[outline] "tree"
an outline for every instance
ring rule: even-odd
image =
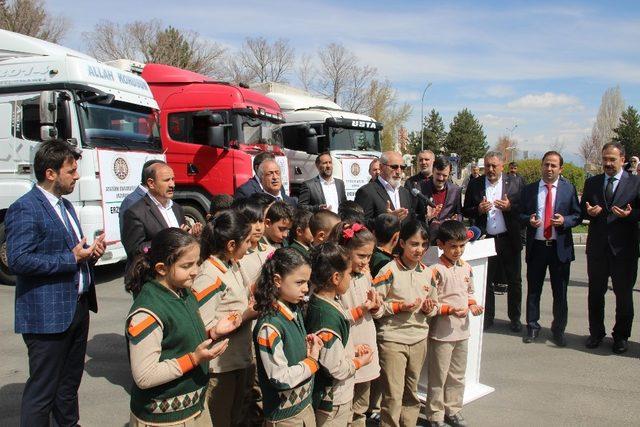
[[[633,156],[638,156],[640,153],[640,116],[637,110],[632,106],[630,106],[622,113],[619,124],[614,130],[614,135],[613,140],[622,144],[625,149],[627,159]]]
[[[0,0],[0,29],[11,31],[34,37],[54,43],[60,42],[64,37],[70,26],[69,20],[65,17],[59,16],[53,16],[48,13],[44,7],[44,2],[41,0],[15,0],[9,4],[4,0]]]
[[[300,58],[298,66],[296,71],[297,77],[302,86],[305,91],[310,92],[312,91],[315,84],[315,77],[316,71],[313,65],[311,55],[307,54],[302,54]]]
[[[469,110],[465,108],[456,115],[450,125],[450,129],[446,137],[445,148],[448,153],[456,153],[460,158],[460,164],[465,165],[483,156],[487,152],[488,147],[482,125],[480,123]]]
[[[398,138],[398,132],[411,113],[411,108],[407,103],[398,104],[397,99],[397,93],[393,88],[389,80],[380,81],[378,80],[372,80],[368,88],[362,96],[366,99],[365,104],[368,105],[368,109],[360,112],[368,115],[380,122],[382,122],[384,127],[381,135],[383,151],[394,149]]]
[[[597,117],[592,129],[591,138],[583,140],[584,147],[580,148],[581,155],[588,154],[590,158],[585,158],[585,162],[592,165],[601,166],[601,151],[604,144],[610,142],[615,135],[613,130],[617,127],[621,115],[625,105],[621,93],[619,86],[607,89],[603,94]]]
[[[225,49],[217,43],[202,39],[197,32],[179,30],[171,26],[165,27],[159,20],[137,21],[122,25],[107,21],[102,21],[95,26],[93,31],[83,33],[90,53],[100,61],[104,61],[124,58],[146,63],[160,63],[186,69],[215,78],[221,78],[223,74],[223,61]]]
[[[413,132],[409,135],[409,148],[410,154],[416,155],[422,148],[422,144],[424,144],[424,149],[428,149],[437,154],[444,148],[447,134],[445,128],[442,118],[439,113],[434,108],[429,112],[429,116],[424,117],[422,126],[423,138],[421,139],[419,131]]]
[[[253,38],[247,37],[245,40],[241,49],[238,53],[236,58],[230,60],[232,70],[230,74],[234,76],[240,75],[244,78],[243,82],[247,83],[260,82],[273,82],[286,83],[288,74],[293,68],[295,55],[294,50],[286,39],[279,39],[270,44],[264,37],[257,37]]]
[[[585,163],[585,168],[591,172],[595,172],[598,168],[601,160],[601,155],[600,151],[601,147],[598,140],[597,140],[592,132],[584,137],[579,148],[579,155],[584,159]]]
[[[506,135],[503,135],[499,137],[497,142],[493,149],[495,151],[501,152],[506,163],[515,159],[515,152],[517,149],[517,140],[513,139]]]

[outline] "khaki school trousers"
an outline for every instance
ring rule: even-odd
[[[452,417],[462,409],[465,385],[465,378],[468,348],[468,339],[448,342],[430,339],[428,357],[428,385],[426,409],[426,416],[429,421],[443,421],[445,414]]]

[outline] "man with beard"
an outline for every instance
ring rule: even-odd
[[[382,154],[380,158],[380,163],[381,169],[380,174],[376,180],[365,185],[357,190],[355,200],[363,209],[365,213],[365,219],[368,225],[373,229],[372,225],[378,215],[384,213],[389,213],[395,215],[401,220],[408,218],[412,219],[415,218],[416,202],[412,194],[406,188],[401,185],[402,172],[406,167],[403,162],[402,153],[390,151]]]
[[[329,152],[323,152],[316,157],[315,164],[320,175],[304,182],[301,186],[299,200],[300,206],[313,212],[323,209],[328,209],[337,214],[339,205],[346,200],[345,186],[343,181],[332,176],[333,170],[332,159]]]
[[[276,200],[280,200],[285,202],[293,207],[297,207],[297,199],[286,195],[282,190],[281,171],[279,166],[274,159],[266,159],[258,166],[257,173],[257,177],[263,192],[271,196]]]
[[[461,188],[448,180],[451,172],[452,167],[450,161],[443,156],[436,158],[433,164],[433,173],[431,177],[428,181],[422,183],[420,189],[425,196],[433,198],[436,208],[426,207],[426,220],[429,226],[429,234],[431,238],[435,238],[440,223],[450,219],[462,221],[462,214]],[[417,212],[421,212],[420,207]]]
[[[128,259],[128,265],[132,262],[133,258],[140,253],[146,252],[154,236],[163,229],[174,227],[185,229],[195,236],[199,236],[202,230],[202,224],[196,223],[190,226],[186,224],[185,216],[182,207],[173,201],[175,185],[174,174],[172,168],[163,162],[152,164],[147,181],[148,193],[140,200],[131,206],[125,213],[122,228],[123,232],[121,237]]]
[[[611,142],[604,145],[602,151],[602,161],[604,172],[588,179],[585,183],[581,204],[582,216],[590,221],[589,225],[586,250],[589,288],[588,297],[589,329],[590,335],[585,343],[587,348],[597,348],[606,334],[604,322],[605,295],[610,277],[616,300],[615,323],[612,333],[614,342],[612,349],[614,353],[621,354],[628,350],[627,341],[630,335],[634,315],[633,302],[633,288],[636,281],[638,258],[638,221],[640,210],[639,194],[640,188],[640,178],[624,173],[625,149],[619,142]]]
[[[409,178],[405,182],[405,187],[410,191],[415,187],[420,188],[421,183],[425,182],[431,177],[432,173],[432,169],[435,157],[433,151],[429,150],[424,150],[418,153],[418,162],[419,172]]]

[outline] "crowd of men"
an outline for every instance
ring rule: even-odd
[[[370,181],[355,192],[355,202],[364,213],[361,221],[370,226],[379,214],[394,214],[400,219],[416,218],[427,223],[432,234],[444,220],[465,218],[495,242],[496,256],[489,258],[485,302],[484,328],[489,330],[494,324],[496,286],[506,284],[508,315],[513,333],[522,333],[522,306],[521,255],[524,234],[527,288],[525,344],[537,340],[540,330],[540,295],[548,269],[553,296],[552,341],[559,346],[566,346],[564,333],[568,318],[567,293],[571,263],[575,258],[571,228],[589,219],[587,246],[589,334],[585,344],[589,348],[598,348],[607,332],[604,323],[604,298],[610,278],[616,299],[613,351],[619,354],[627,351],[634,311],[632,293],[637,274],[640,177],[624,170],[625,150],[619,143],[607,143],[602,150],[603,173],[587,179],[580,201],[574,185],[562,176],[563,156],[554,150],[546,153],[541,162],[540,179],[526,185],[513,163],[505,174],[503,154],[491,150],[484,156],[484,175],[480,175],[477,165],[472,165],[471,174],[461,187],[451,182],[452,163],[428,150],[418,153],[419,172],[402,182],[406,167],[400,152],[386,152],[369,165]],[[72,192],[79,177],[77,170],[78,153],[63,144],[43,143],[33,163],[38,185],[12,205],[5,216],[8,263],[17,276],[16,301],[16,333],[21,333],[28,348],[30,375],[23,394],[22,410],[37,425],[47,423],[50,409],[59,425],[73,424],[78,418],[77,393],[83,369],[89,323],[89,310],[97,310],[93,266],[105,251],[104,235],[87,244],[72,205],[62,197]],[[166,163],[156,160],[145,163],[140,186],[123,201],[120,211],[122,241],[129,259],[147,250],[154,235],[166,227],[180,227],[197,236],[202,230],[202,223],[187,224],[183,209],[172,200],[175,186],[173,170]],[[236,190],[235,199],[259,193],[314,212],[325,209],[338,213],[348,204],[343,180],[333,177],[332,157],[327,151],[316,157],[317,176],[303,183],[298,198],[288,196],[283,189],[280,168],[271,154],[263,153],[254,158],[255,176]]]

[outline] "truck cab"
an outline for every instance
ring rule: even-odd
[[[126,256],[120,240],[118,213],[121,200],[139,184],[142,165],[150,158],[162,158],[158,121],[159,117],[158,107],[146,83],[139,77],[102,64],[87,55],[47,42],[0,29],[0,283],[14,283],[7,264],[4,217],[9,206],[32,188],[36,181],[33,169],[33,158],[40,142],[51,139],[65,140],[81,151],[82,157],[78,162],[80,178],[73,193],[65,197],[72,202],[89,243],[102,232],[106,232],[107,250],[98,263],[111,263],[124,260]]]
[[[339,105],[326,99],[314,97],[304,91],[281,84],[271,83],[263,83],[251,87],[278,102],[284,114],[285,123],[280,125],[283,145],[289,164],[289,174],[292,193],[297,194],[300,186],[303,182],[316,176],[315,158],[319,152],[329,151],[333,160],[333,176],[344,181],[347,198],[353,201],[356,190],[369,181],[368,171],[369,163],[381,154],[380,136],[383,124],[367,116],[343,110]],[[313,145],[313,137],[317,138],[317,144]]]
[[[282,136],[278,127],[285,121],[277,102],[259,93],[246,88],[215,80],[197,73],[162,64],[137,64],[143,79],[148,83],[161,111],[161,138],[168,162],[174,171],[176,184],[174,199],[185,208],[185,213],[191,220],[203,222],[209,208],[211,196],[217,194],[234,194],[235,190],[253,176],[252,162],[255,155],[265,151],[272,152],[281,168],[283,184],[288,193],[288,166],[282,145]],[[135,63],[119,60],[113,64],[122,67],[136,67]]]

